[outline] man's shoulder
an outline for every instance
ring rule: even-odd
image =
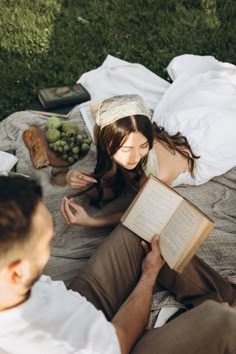
[[[34,285],[35,286],[42,286],[40,285],[45,284],[55,286],[60,285],[65,287],[66,290],[66,288],[63,281],[59,281],[51,280],[53,279],[49,276],[45,275],[41,275],[38,280]]]
[[[24,348],[24,352],[30,353],[55,352],[60,353],[83,352],[84,348],[87,353],[94,353],[96,348],[96,353],[104,353],[108,347],[110,353],[119,353],[119,343],[113,325],[107,320],[102,312],[97,310],[92,304],[79,294],[67,289],[62,281],[54,281],[49,277],[41,276],[32,288],[31,294],[25,302],[14,308],[0,313],[0,347],[5,348],[10,348],[12,353],[17,345]],[[24,336],[22,336],[22,327],[24,330]]]
[[[54,299],[52,300],[57,302],[62,297],[66,299],[68,297],[72,297],[82,301],[87,302],[87,300],[78,293],[67,289],[63,281],[52,280],[50,276],[42,275],[41,275],[37,282],[33,285],[32,290],[32,295],[34,295],[38,293],[43,294],[47,294]]]

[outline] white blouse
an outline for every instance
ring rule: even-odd
[[[157,178],[158,178],[158,162],[156,154],[154,148],[153,148],[149,151],[148,156],[147,163],[143,167],[144,172],[147,177],[150,177],[148,176],[152,175]],[[173,182],[171,186],[171,187],[175,187],[179,185],[195,185],[195,181],[190,172],[183,172],[185,173],[181,173]]]

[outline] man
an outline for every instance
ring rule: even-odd
[[[159,353],[163,354],[194,353],[233,353],[236,349],[236,313],[227,305],[208,301],[158,329],[145,331],[150,310],[152,294],[156,279],[164,263],[160,253],[157,235],[153,238],[150,249],[146,244],[142,243],[146,255],[143,259],[143,252],[138,238],[120,226],[111,234],[72,283],[71,288],[80,287],[81,294],[87,296],[94,305],[78,293],[66,289],[62,282],[53,281],[48,277],[40,276],[48,260],[50,252],[50,243],[54,234],[52,217],[42,201],[41,189],[34,181],[21,177],[2,177],[0,179],[0,353],[42,354],[79,353],[84,354],[103,353]],[[229,291],[229,298],[234,293]],[[220,294],[215,297],[222,299]],[[199,291],[204,293],[204,288]]]

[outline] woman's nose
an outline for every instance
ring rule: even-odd
[[[134,149],[133,154],[133,159],[136,161],[134,162],[139,162],[142,157],[142,151],[139,149]]]

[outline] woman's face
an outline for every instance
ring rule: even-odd
[[[149,149],[149,143],[147,139],[144,135],[139,132],[134,132],[130,133],[127,139],[123,141],[120,148],[119,149],[113,156],[114,161],[119,165],[125,168],[126,169],[131,170],[135,168],[143,157],[148,153]]]

